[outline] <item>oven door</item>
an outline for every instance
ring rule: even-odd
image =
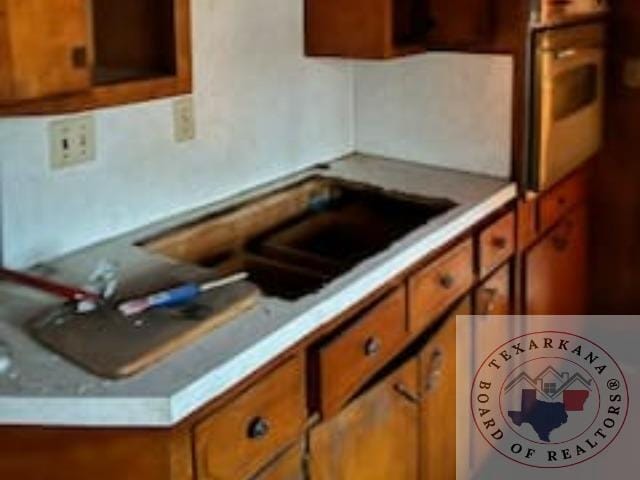
[[[534,148],[534,160],[531,175],[533,190],[545,190],[595,155],[601,148],[603,141],[604,52],[604,25],[588,25],[541,33],[538,39],[536,91],[535,97],[536,129]]]

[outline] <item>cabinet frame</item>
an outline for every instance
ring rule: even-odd
[[[88,88],[74,92],[30,100],[19,100],[9,103],[0,103],[0,116],[19,115],[38,115],[74,113],[94,109],[146,101],[159,98],[175,96],[191,93],[192,89],[192,79],[191,12],[190,0],[173,0],[174,8],[176,74],[149,78],[129,80],[111,84],[101,85],[93,83]],[[92,56],[93,52],[88,53]]]

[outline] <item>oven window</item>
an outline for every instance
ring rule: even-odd
[[[597,100],[598,92],[598,75],[599,73],[597,65],[587,65],[562,73],[554,78],[553,99],[554,119],[558,121],[568,117],[591,104]]]

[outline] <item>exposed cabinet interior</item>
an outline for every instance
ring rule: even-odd
[[[260,286],[264,293],[281,298],[294,299],[318,290],[324,285],[368,258],[384,250],[407,234],[453,208],[456,204],[446,199],[404,195],[353,182],[320,177],[314,177],[205,219],[160,235],[142,244],[147,249],[174,259],[216,269],[221,275],[247,271],[251,281]]]
[[[92,18],[95,61],[93,78],[96,85],[103,85],[135,80],[174,76],[177,72],[177,61],[175,48],[176,34],[174,0],[92,0]]]
[[[191,61],[189,0],[53,0],[45,2],[41,0],[0,0],[0,115],[65,113],[187,93],[191,90]]]
[[[311,56],[333,56],[351,58],[380,59],[391,58],[424,52],[430,49],[464,49],[487,39],[490,34],[491,2],[487,0],[306,0],[306,53]]]

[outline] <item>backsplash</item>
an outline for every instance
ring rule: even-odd
[[[513,66],[509,56],[493,56],[431,53],[387,62],[358,62],[355,66],[355,134],[357,151],[399,158],[434,165],[508,178],[511,173],[512,88]]]
[[[255,0],[201,0],[192,3],[194,38],[194,93],[197,139],[180,145],[173,140],[172,100],[163,100],[95,112],[96,160],[71,169],[51,171],[48,156],[48,125],[52,117],[0,120],[0,259],[5,266],[24,267],[111,237],[159,219],[212,202],[251,187],[357,150],[502,176],[509,176],[510,83],[511,63],[505,57],[431,54],[409,60],[407,70],[398,62],[376,64],[303,57],[303,2],[296,0],[270,0],[267,8],[255,8]],[[419,89],[417,97],[399,91],[397,80],[405,88]],[[463,78],[448,82],[451,69]]]

